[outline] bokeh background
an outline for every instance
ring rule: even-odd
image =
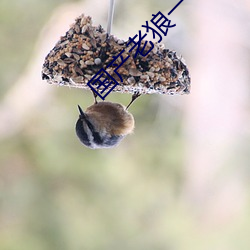
[[[77,103],[86,108],[94,102],[90,91],[49,85],[41,80],[41,69],[44,58],[60,36],[64,34],[76,17],[82,13],[92,16],[95,24],[106,27],[109,0],[72,1],[68,0],[1,0],[0,5],[0,250],[107,250],[113,249],[126,250],[223,250],[250,250],[250,82],[250,0],[217,0],[184,1],[171,15],[171,20],[178,25],[170,30],[164,41],[167,48],[175,50],[185,58],[192,78],[192,90],[189,96],[171,96],[149,95],[140,97],[130,109],[136,120],[135,132],[114,149],[91,150],[82,146],[75,135],[74,128],[78,114]],[[136,33],[151,15],[160,11],[167,14],[178,1],[170,0],[116,0],[113,34],[125,40]],[[108,100],[126,105],[131,97],[125,94],[110,94]]]

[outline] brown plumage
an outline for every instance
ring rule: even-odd
[[[132,115],[127,111],[123,105],[117,103],[105,102],[100,102],[91,106],[86,109],[85,113],[89,118],[89,119],[95,127],[97,130],[101,132],[105,130],[108,133],[112,135],[126,135],[132,133],[134,128],[134,119]]]

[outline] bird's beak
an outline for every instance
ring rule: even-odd
[[[79,105],[78,104],[78,109],[80,114],[80,118],[86,118],[85,114]]]

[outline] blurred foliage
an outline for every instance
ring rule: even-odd
[[[34,46],[38,35],[43,25],[51,14],[55,7],[65,2],[71,2],[67,0],[42,0],[44,1],[36,0],[14,0],[10,1],[6,0],[1,0],[0,5],[0,33],[1,31],[0,40],[0,53],[1,57],[0,66],[0,97],[2,97],[7,88],[15,81],[25,68],[31,54],[34,49]]]

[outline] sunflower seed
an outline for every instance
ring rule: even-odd
[[[83,42],[82,47],[83,49],[88,50],[90,49],[88,45],[84,43]]]
[[[129,70],[129,74],[133,76],[141,76],[142,74],[143,73],[138,70],[133,68],[130,68]]]
[[[84,62],[86,63],[84,64],[89,65],[94,65],[94,62],[90,60],[88,60]]]

